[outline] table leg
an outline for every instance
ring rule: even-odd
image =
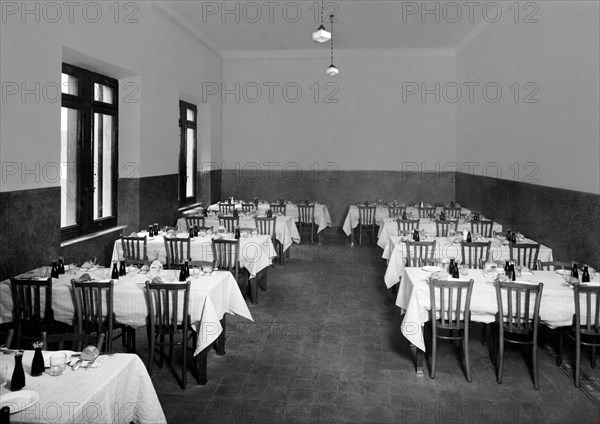
[[[250,294],[250,299],[252,304],[257,304],[258,290],[258,275],[253,278],[249,278]]]
[[[414,352],[415,356],[416,373],[419,375],[424,375],[424,370],[423,366],[424,360],[424,353],[419,349],[414,346],[414,345],[410,344],[410,350]]]
[[[354,232],[354,228],[352,228],[350,236],[350,246],[353,247],[355,246],[355,239]]]
[[[197,380],[199,385],[207,385],[207,354],[211,347],[209,346],[202,351],[192,359],[197,362],[196,363],[198,374],[198,378]]]
[[[225,343],[226,321],[226,315],[224,315],[220,322],[222,326],[223,330],[217,339],[216,344],[216,349],[217,355],[221,356],[225,355]]]

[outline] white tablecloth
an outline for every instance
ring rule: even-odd
[[[406,260],[405,243],[401,241],[401,236],[391,236],[382,257],[389,260],[384,279],[387,287],[389,288],[398,283],[402,274]],[[438,237],[427,240],[436,240],[436,250],[434,253],[434,259],[448,259],[453,257],[462,262],[461,248],[460,243],[452,243],[448,238]],[[498,238],[492,239],[484,239],[479,241],[492,241],[490,248],[490,259],[495,260],[509,260],[510,256],[510,249],[509,245],[503,244]],[[544,262],[553,260],[553,253],[551,248],[541,244],[538,259]],[[525,242],[536,243],[532,239]]]
[[[327,206],[319,203],[315,203],[314,216],[314,221],[318,227],[317,232],[320,232],[326,228],[332,226],[332,221]],[[298,220],[298,210],[296,205],[292,203],[286,203],[286,216],[291,216],[296,223]],[[258,208],[258,213],[263,215],[270,208],[270,204],[266,203],[259,203]],[[218,204],[214,204],[209,207],[209,211],[215,212],[219,210]],[[235,203],[235,208],[241,211],[241,203]]]
[[[293,242],[298,243],[301,241],[299,233],[292,216],[277,216],[275,232],[275,237],[283,246],[284,251],[288,249],[292,244]],[[255,222],[253,217],[247,216],[240,216],[240,228],[255,228]],[[210,216],[205,219],[205,227],[212,227],[216,230],[219,226],[219,222],[218,217]],[[184,218],[179,218],[177,222],[177,228],[179,232],[188,232],[189,230],[186,219]]]
[[[25,351],[23,359],[26,382],[26,386],[21,390],[31,390],[39,393],[39,401],[28,408],[14,414],[10,418],[11,423],[96,423],[100,424],[115,423],[167,423],[152,382],[141,359],[135,354],[115,354],[98,358],[103,361],[97,368],[72,370],[69,366],[62,376],[53,377],[47,374],[37,377],[30,376],[33,351]],[[14,367],[14,355],[0,355],[0,363],[6,364],[10,373]],[[0,398],[4,398],[11,392],[4,387],[0,391]]]
[[[199,334],[195,354],[199,353],[214,342],[223,330],[220,321],[226,313],[236,314],[252,320],[250,312],[233,275],[227,271],[217,271],[214,275],[191,278],[191,286],[189,312],[193,326]],[[145,326],[148,313],[145,291],[145,282],[153,279],[151,274],[136,274],[131,276],[125,276],[115,281],[114,292],[114,304],[113,309],[116,321],[136,328]],[[53,279],[52,290],[52,306],[56,320],[72,324],[75,311],[71,290],[70,278],[78,278],[83,272],[78,270],[73,274],[67,273],[62,275],[57,279]],[[12,302],[9,279],[0,283],[0,322],[7,322],[12,320]],[[88,272],[94,280],[105,281],[110,277],[110,271],[107,267]],[[162,276],[165,281],[172,280],[178,282],[178,270],[164,270]]]
[[[358,226],[359,216],[358,206],[354,205],[350,205],[349,210],[343,225],[343,229],[346,234],[350,236],[352,232],[352,230]],[[384,219],[389,217],[389,211],[387,205],[383,207],[377,207],[375,217],[376,225],[381,227]],[[407,213],[413,213],[414,217],[418,217],[418,207],[408,206],[406,209]],[[463,207],[461,211],[461,215],[469,215],[471,211]],[[443,207],[436,207],[436,213],[440,213],[443,209]]]
[[[396,303],[405,313],[401,328],[403,335],[415,346],[425,352],[422,328],[423,324],[429,320],[428,312],[430,308],[430,297],[427,279],[431,274],[419,268],[406,267],[403,272]],[[540,318],[543,323],[551,327],[567,326],[571,324],[574,311],[573,290],[563,285],[563,277],[553,271],[533,271],[533,275],[523,276],[518,280],[544,284],[540,308]],[[474,283],[471,301],[471,321],[489,323],[494,321],[497,310],[497,304],[495,290],[491,278],[484,278],[482,270],[471,269],[468,276],[460,279],[473,279]],[[594,284],[598,284],[597,278]]]
[[[383,249],[385,249],[391,236],[398,236],[398,226],[396,220],[393,218],[384,218],[382,227],[380,226],[377,245]],[[419,229],[424,229],[429,236],[436,236],[436,225],[435,221],[428,218],[420,218]],[[458,231],[468,230],[470,233],[471,229],[471,224],[463,219],[460,219],[458,225]],[[502,231],[502,225],[493,222],[493,231],[500,232]],[[415,220],[419,215],[415,214]]]
[[[240,247],[239,264],[247,269],[252,277],[265,268],[271,265],[273,260],[277,255],[270,237],[265,235],[259,235],[240,238]],[[213,262],[212,245],[212,241],[211,237],[196,237],[191,240],[190,252],[191,260]],[[154,259],[155,252],[158,252],[158,260],[164,264],[166,261],[166,253],[163,236],[159,235],[148,239],[147,244],[148,259]],[[120,239],[117,239],[114,245],[112,259],[114,261],[118,260],[123,254],[122,247]]]

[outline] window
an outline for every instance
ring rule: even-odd
[[[62,91],[61,128],[61,240],[67,240],[117,225],[117,186],[118,142],[117,138],[118,122],[118,84],[117,80],[71,65],[63,64],[61,83]]]
[[[195,203],[196,199],[196,178],[197,160],[196,155],[197,133],[197,106],[180,100],[179,105],[180,109],[180,117],[179,121],[180,131],[179,183],[179,197],[180,205],[185,205]]]

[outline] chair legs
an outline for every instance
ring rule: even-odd
[[[469,346],[469,337],[468,332],[465,332],[463,342],[463,351],[464,355],[465,367],[466,378],[468,382],[471,382],[471,369],[470,365]]]

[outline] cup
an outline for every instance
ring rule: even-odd
[[[198,266],[194,266],[193,269],[192,274],[194,279],[198,279],[200,275],[200,270]]]
[[[65,372],[66,368],[66,353],[56,353],[50,356],[50,367],[49,374],[52,376],[60,376]]]
[[[461,264],[459,270],[460,275],[464,277],[469,275],[469,269],[467,264]]]

